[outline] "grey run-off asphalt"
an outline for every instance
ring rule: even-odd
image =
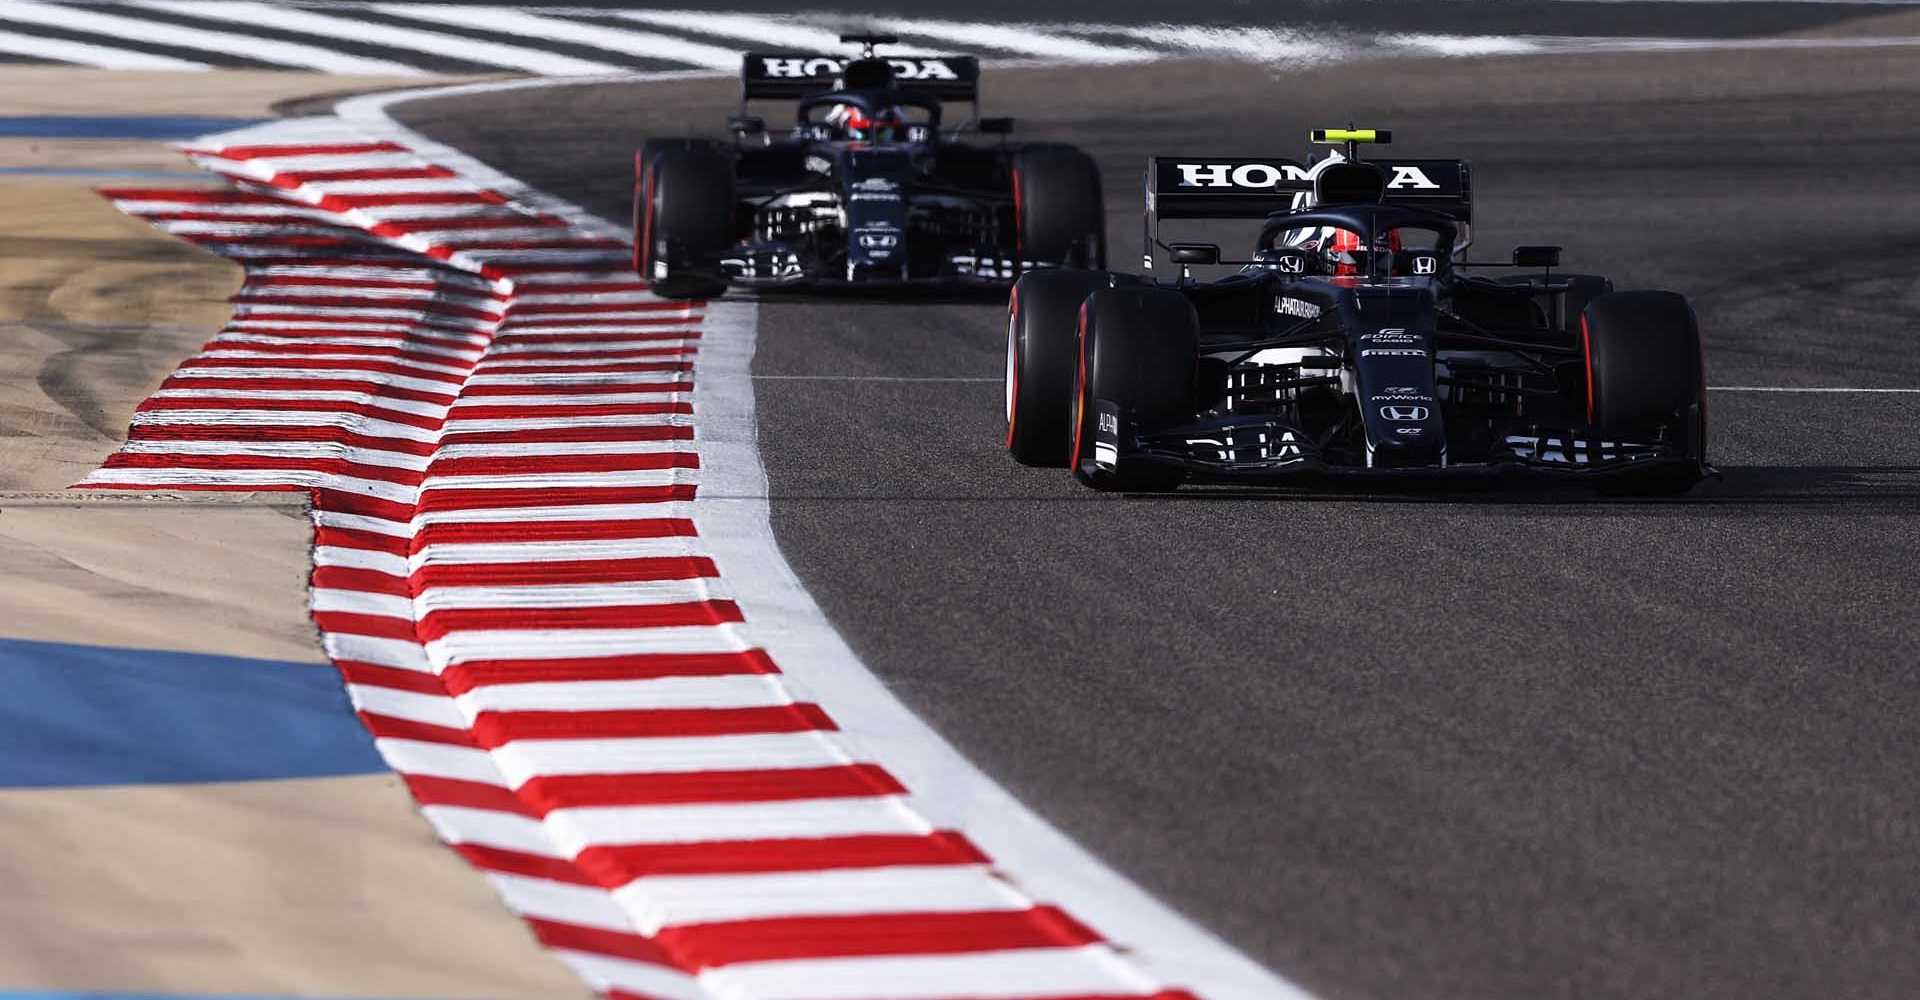
[[[1720,393],[1713,397],[1714,456],[1726,478],[1674,503],[1599,502],[1583,491],[1378,496],[1196,489],[1164,500],[1090,495],[1059,473],[1016,468],[1000,451],[1001,393],[994,382],[905,382],[785,376],[993,379],[1003,362],[1004,312],[996,305],[778,300],[760,310],[757,397],[777,534],[791,563],[863,659],[991,775],[1131,877],[1311,991],[1334,998],[1909,998],[1920,978],[1919,728],[1912,705],[1920,586],[1920,399],[1904,394]],[[1707,332],[1711,381],[1742,386],[1920,388],[1920,61],[1901,53],[1791,51],[1381,63],[1270,75],[1200,62],[996,73],[987,82],[990,111],[1020,116],[1024,135],[1082,143],[1103,164],[1115,263],[1133,261],[1140,166],[1151,153],[1302,154],[1307,128],[1350,120],[1394,127],[1405,155],[1463,155],[1476,162],[1482,244],[1565,243],[1569,267],[1689,294]],[[717,134],[735,87],[722,80],[533,90],[401,105],[408,124],[615,220],[627,218],[632,150],[646,135]]]

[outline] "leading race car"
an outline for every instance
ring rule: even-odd
[[[1048,266],[1105,267],[1104,215],[1098,171],[1090,157],[1071,146],[1047,143],[968,145],[958,140],[970,131],[1005,136],[1014,120],[978,118],[978,61],[966,56],[875,56],[875,46],[896,41],[889,36],[849,35],[842,39],[865,47],[858,58],[792,53],[755,53],[744,56],[741,114],[731,119],[733,143],[694,139],[650,140],[637,155],[634,217],[637,272],[668,298],[712,298],[731,286],[968,284],[1005,286],[1027,271]],[[746,115],[751,100],[798,100],[796,122],[785,137],[774,140],[762,119]],[[950,128],[942,120],[947,105],[970,102],[969,118]]]
[[[1100,490],[1165,491],[1185,481],[1284,481],[1297,478],[1534,475],[1584,479],[1608,493],[1677,494],[1705,475],[1707,418],[1700,336],[1688,302],[1669,291],[1618,291],[1603,277],[1557,273],[1560,247],[1520,247],[1509,264],[1468,263],[1472,204],[1470,165],[1452,160],[1362,161],[1360,143],[1389,141],[1386,130],[1316,130],[1314,140],[1343,147],[1322,160],[1154,158],[1147,174],[1147,268],[1158,246],[1182,272],[1175,281],[1089,270],[1051,270],[1023,276],[1011,294],[1006,375],[1007,449],[1024,465],[1069,467],[1082,483]],[[1169,218],[1264,219],[1252,259],[1223,262],[1215,244],[1160,244],[1157,221]],[[1238,263],[1241,271],[1208,283],[1190,279],[1188,267]],[[1470,270],[1503,265],[1538,272],[1489,278]]]

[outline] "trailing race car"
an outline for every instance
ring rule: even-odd
[[[874,46],[896,41],[888,36],[850,35],[842,39],[865,47],[860,57],[755,52],[744,57],[741,114],[730,119],[733,143],[694,139],[649,140],[637,155],[634,217],[637,272],[668,298],[716,297],[728,286],[817,284],[900,285],[912,283],[1007,284],[1026,271],[1049,266],[1105,267],[1104,217],[1098,172],[1091,158],[1069,145],[1043,143],[972,146],[956,141],[968,132],[1005,136],[1014,120],[978,118],[978,61],[966,56],[875,56]],[[762,119],[746,115],[749,100],[798,100],[797,121],[785,138],[773,139]],[[960,102],[971,104],[972,115],[951,128],[942,122],[945,107]]]
[[[1471,239],[1471,174],[1466,162],[1445,160],[1362,161],[1358,144],[1390,140],[1386,130],[1316,130],[1313,140],[1345,147],[1320,160],[1153,158],[1147,172],[1146,267],[1158,246],[1183,273],[1174,281],[1091,270],[1051,270],[1025,275],[1011,294],[1006,380],[1007,448],[1024,465],[1070,467],[1082,483],[1100,490],[1165,491],[1185,481],[1280,481],[1303,476],[1463,476],[1520,473],[1587,479],[1605,493],[1684,493],[1706,473],[1706,406],[1700,336],[1688,302],[1669,291],[1618,291],[1603,277],[1556,273],[1560,247],[1520,247],[1508,265],[1462,260]],[[1250,261],[1222,261],[1216,244],[1160,244],[1157,220],[1169,218],[1265,219]],[[1208,283],[1190,279],[1189,266],[1239,264],[1239,272]],[[1514,266],[1538,272],[1488,279],[1465,269]]]

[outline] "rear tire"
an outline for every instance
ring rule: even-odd
[[[727,283],[717,260],[734,242],[734,188],[732,159],[712,144],[696,140],[650,140],[638,156],[635,198],[635,269],[655,294],[671,299],[714,298],[724,293]]]
[[[1081,306],[1079,325],[1080,352],[1075,402],[1072,464],[1076,478],[1088,486],[1101,491],[1160,492],[1174,490],[1186,476],[1181,470],[1122,454],[1112,470],[1101,470],[1094,461],[1096,399],[1117,404],[1131,429],[1153,431],[1191,422],[1196,416],[1195,387],[1199,325],[1195,310],[1184,296],[1166,289],[1133,287],[1095,290]]]
[[[1077,149],[1062,145],[1033,145],[1015,152],[1012,167],[1017,234],[1016,255],[1018,261],[1097,270],[1106,268],[1105,219],[1099,171],[1091,157]]]
[[[1613,495],[1676,495],[1688,491],[1706,471],[1706,393],[1701,342],[1694,313],[1683,297],[1670,292],[1630,291],[1595,296],[1580,316],[1579,330],[1588,373],[1587,421],[1601,433],[1614,432],[1644,437],[1656,435],[1675,444],[1692,462],[1684,465],[1668,464],[1596,481],[1601,492]]]
[[[1109,284],[1107,276],[1094,272],[1066,269],[1049,269],[1026,274],[1010,292],[1006,379],[1007,450],[1021,465],[1066,468],[1069,464],[1079,351],[1078,315],[1082,303],[1090,293]]]

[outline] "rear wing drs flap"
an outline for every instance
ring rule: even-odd
[[[742,60],[742,100],[797,100],[831,90],[852,57],[811,53],[778,52],[774,53],[747,53]],[[935,55],[881,55],[892,67],[897,88],[917,92],[948,102],[974,102],[978,100],[979,64],[976,57]]]
[[[1147,267],[1151,267],[1151,250],[1157,243],[1157,219],[1263,219],[1274,213],[1305,207],[1310,201],[1317,169],[1291,159],[1235,157],[1175,157],[1151,157],[1146,172],[1145,214]],[[1367,159],[1366,163],[1381,169],[1386,181],[1385,202],[1437,211],[1469,226],[1472,222],[1471,166],[1464,160],[1405,159]]]

